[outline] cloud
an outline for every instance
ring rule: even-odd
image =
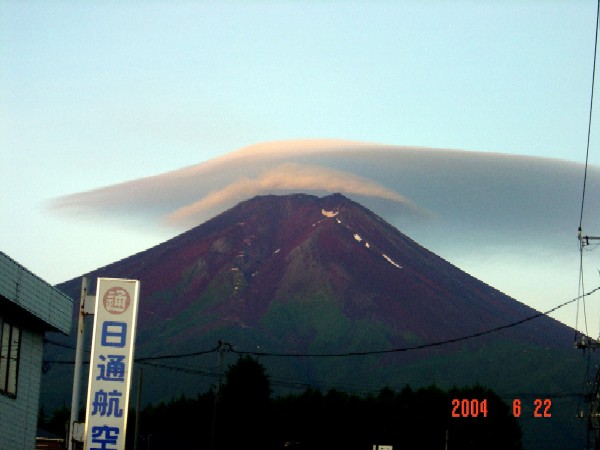
[[[339,192],[369,208],[415,241],[485,282],[540,310],[546,310],[576,295],[577,288],[578,252],[577,229],[581,204],[583,165],[561,160],[492,153],[395,146],[328,140],[274,142],[249,146],[199,164],[178,170],[55,199],[50,206],[52,210],[79,219],[95,215],[105,219],[109,216],[124,223],[119,232],[124,236],[139,234],[141,224],[158,234],[171,230],[182,231],[205,221],[239,202],[260,194],[286,194],[291,192],[326,193]],[[592,165],[588,171],[583,233],[597,236],[600,231],[600,169]],[[596,280],[600,261],[595,247],[589,246],[586,261],[587,277]],[[561,310],[554,316],[572,325],[574,313]],[[131,218],[139,220],[132,226]]]
[[[197,201],[178,209],[167,216],[167,222],[173,224],[182,224],[188,226],[199,223],[202,218],[218,210],[222,210],[250,197],[258,195],[288,192],[341,192],[369,197],[374,197],[395,202],[414,210],[418,209],[413,203],[402,195],[371,180],[349,173],[319,166],[294,163],[286,163],[266,171],[256,178],[244,177],[229,184],[217,191],[212,192]]]
[[[199,164],[178,170],[84,192],[77,193],[54,199],[49,206],[51,210],[83,217],[94,215],[106,217],[139,217],[145,220],[150,218],[162,223],[179,224],[177,217],[192,209],[200,211],[203,204],[208,207],[204,210],[211,215],[195,215],[199,222],[184,221],[186,225],[195,225],[222,211],[217,205],[232,206],[231,202],[217,200],[225,196],[241,200],[249,198],[249,194],[236,196],[242,186],[252,195],[264,192],[276,193],[295,189],[304,191],[318,183],[320,191],[362,194],[408,203],[402,196],[391,187],[381,185],[371,178],[360,176],[360,168],[341,169],[336,160],[348,152],[378,148],[373,144],[369,144],[332,140],[309,140],[266,143],[246,147]],[[334,157],[333,161],[321,165],[320,159],[328,155]],[[281,167],[287,164],[297,164],[295,169]],[[309,165],[311,169],[300,169]]]
[[[249,146],[199,164],[178,170],[55,199],[50,206],[51,210],[76,218],[98,216],[125,222],[122,233],[139,234],[138,224],[163,232],[171,227],[181,231],[203,222],[241,201],[260,194],[286,194],[291,192],[326,193],[339,192],[369,208],[415,241],[484,281],[525,302],[535,301],[539,310],[549,309],[570,296],[569,285],[576,291],[578,254],[577,232],[581,202],[583,165],[560,160],[491,153],[383,145],[331,140],[273,142]],[[598,235],[600,219],[600,169],[592,165],[588,170],[586,203],[583,234]],[[591,252],[596,259],[587,265],[590,277],[597,278],[598,256]],[[572,319],[569,312],[559,312],[566,323]],[[133,228],[131,218],[139,219]]]
[[[55,199],[50,206],[53,210],[68,214],[111,216],[121,219],[135,217],[152,226],[168,224],[183,229],[199,224],[238,202],[259,194],[301,192],[322,193],[339,192],[365,205],[410,236],[425,244],[481,248],[488,245],[515,246],[524,245],[560,249],[572,248],[578,222],[581,199],[582,165],[559,160],[490,153],[394,146],[331,140],[273,142],[250,146],[187,168]],[[589,195],[586,204],[586,223],[600,223],[600,198]],[[588,176],[588,185],[591,190],[600,186],[600,170],[591,166]]]

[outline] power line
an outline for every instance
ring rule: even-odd
[[[593,61],[592,82],[590,96],[590,101],[586,150],[583,182],[580,214],[578,232],[580,258],[578,288],[578,294],[585,291],[584,287],[583,262],[583,247],[588,244],[590,238],[587,236],[582,236],[583,219],[586,191],[588,167],[589,163],[589,155],[591,135],[595,81],[599,26],[600,22],[600,0],[597,1],[597,11]],[[585,330],[585,334],[588,335],[586,310],[585,309],[585,293],[582,297],[582,302]],[[576,331],[575,340],[577,340],[577,335],[579,316],[579,302],[577,308],[575,329]]]
[[[579,226],[579,230],[581,233],[582,226],[586,189],[587,173],[588,169],[589,153],[591,134],[592,119],[593,107],[594,91],[596,67],[598,37],[598,33],[600,18],[600,0],[599,0],[597,8],[596,27],[594,51],[592,77],[592,83],[590,97],[590,103],[588,123],[587,143],[586,150],[585,164],[581,206]]]
[[[493,328],[479,332],[455,338],[424,344],[414,346],[404,347],[394,349],[378,350],[358,352],[336,353],[310,354],[284,353],[278,353],[232,350],[234,353],[251,355],[255,356],[278,357],[339,357],[362,356],[391,353],[397,353],[424,349],[463,341],[474,338],[479,337],[506,329],[514,327],[543,316],[546,316],[555,311],[579,300],[582,296],[579,296],[544,312],[540,312],[515,322]],[[599,286],[584,295],[588,296],[600,290]]]
[[[596,65],[598,42],[598,34],[600,22],[600,0],[598,0],[597,5],[592,78],[588,124],[587,140],[584,172],[578,233],[579,247],[579,263],[578,294],[583,293],[581,303],[583,310],[585,333],[579,344],[578,339],[579,315],[579,301],[577,305],[575,332],[575,344],[577,348],[598,348],[600,343],[589,340],[589,335],[587,325],[586,305],[585,298],[583,253],[585,245],[589,245],[589,239],[598,240],[600,238],[596,237],[583,236],[582,231],[585,202],[591,133],[594,96]],[[592,421],[596,415],[595,409],[598,407],[598,377],[600,372],[597,372],[591,391],[586,400],[589,405],[589,413],[587,433],[587,448],[597,448],[597,442],[598,432],[594,431],[594,438],[592,434],[592,429],[597,427],[592,426]],[[588,356],[588,367],[586,377],[589,378],[589,353]]]
[[[169,359],[175,359],[195,356],[199,356],[216,352],[219,349],[216,346],[215,348],[208,350],[193,352],[174,354],[155,356],[134,358],[134,362],[139,363],[152,365],[151,361],[157,361]],[[74,360],[48,360],[44,363],[57,364],[63,364],[65,365],[74,364]],[[45,340],[45,342],[54,345],[70,349],[74,349],[74,347],[49,340]],[[83,361],[83,364],[89,364],[89,360],[87,361]]]
[[[160,360],[182,358],[196,356],[200,356],[218,351],[219,347],[218,346],[209,350],[178,354],[166,355],[159,356],[145,357],[135,358],[135,362],[141,363],[145,363],[151,361],[155,361]]]
[[[277,357],[347,357],[410,351],[423,349],[467,340],[510,328],[549,314],[578,300],[578,296],[544,312],[540,312],[515,322],[468,335],[460,337],[416,346],[392,349],[360,352],[354,352],[334,354],[311,354],[252,352],[236,350],[229,348],[229,352],[254,356]],[[208,350],[184,353],[135,358],[134,362],[162,369],[171,370],[213,378],[217,377],[216,373],[208,369],[176,366],[162,364],[157,361],[199,356],[219,351],[219,346]],[[291,389],[302,389],[315,388],[315,385],[308,382],[284,378],[269,378],[273,386]],[[346,386],[317,383],[316,388],[341,389],[347,391],[360,391],[369,394],[377,392],[376,388],[371,389],[364,386]],[[544,397],[561,398],[569,397],[582,398],[586,394],[572,393],[553,393],[543,395]],[[74,361],[64,360],[57,360],[53,361],[44,361],[44,365],[56,364],[73,365]],[[66,348],[75,349],[71,346],[47,339],[46,343]],[[600,290],[599,286],[584,295],[588,296]],[[520,394],[521,396],[534,395],[536,394]],[[89,361],[83,361],[83,364],[89,364]]]
[[[43,342],[49,344],[59,347],[74,350],[76,349],[74,345],[68,344],[63,343],[49,339],[45,337]],[[85,351],[89,353],[90,353],[90,350],[83,350]]]
[[[265,352],[249,351],[230,349],[230,352],[243,355],[250,355],[260,357],[341,357],[364,356],[380,354],[395,353],[419,350],[449,344],[463,341],[479,337],[503,330],[511,328],[541,317],[546,316],[570,304],[579,300],[582,296],[578,296],[546,311],[537,313],[520,320],[472,334],[444,340],[413,346],[389,349],[356,352],[334,353],[287,353]],[[197,356],[213,353],[219,350],[218,346],[211,349],[202,351],[135,358],[135,362],[140,363]],[[75,361],[67,360],[56,360],[54,361],[45,361],[46,363],[59,364],[73,364]],[[594,289],[582,295],[589,296],[600,290],[600,285]],[[47,343],[64,347],[73,348],[68,346],[48,340],[46,340]],[[83,362],[89,365],[89,360]]]
[[[200,375],[214,378],[218,375],[213,371],[206,369],[175,366],[171,366],[154,362],[144,361],[140,363],[142,364],[163,369],[171,370],[184,373]]]

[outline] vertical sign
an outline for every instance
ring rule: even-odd
[[[125,446],[125,437],[131,376],[133,365],[134,344],[140,284],[138,280],[99,278],[96,293],[96,300],[88,388],[85,430],[85,450],[123,450]]]

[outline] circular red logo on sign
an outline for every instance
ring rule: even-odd
[[[128,308],[130,304],[130,297],[128,291],[120,287],[113,287],[108,290],[104,295],[103,299],[103,303],[105,310],[111,314],[121,314],[125,312]]]

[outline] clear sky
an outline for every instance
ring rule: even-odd
[[[58,197],[194,165],[252,144],[277,140],[327,138],[403,146],[417,146],[550,157],[583,163],[586,151],[597,3],[591,0],[415,1],[106,1],[0,1],[0,249],[47,281],[56,284],[161,242],[180,231],[158,226],[137,227],[133,222],[59,215],[47,206]],[[590,162],[600,164],[600,123],[592,128]]]

